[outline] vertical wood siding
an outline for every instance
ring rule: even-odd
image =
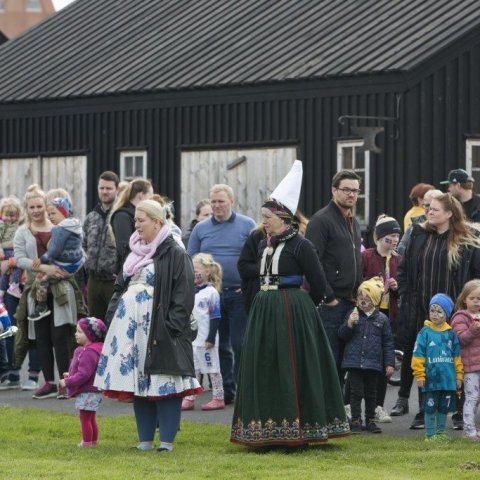
[[[465,134],[480,134],[480,51],[478,45],[428,73],[417,73],[418,79],[409,79],[404,88],[390,91],[382,82],[381,76],[371,76],[372,85],[360,87],[353,82],[340,93],[324,90],[320,81],[314,95],[311,89],[304,97],[289,84],[276,98],[265,98],[252,90],[251,96],[239,95],[237,100],[221,101],[227,90],[205,92],[202,103],[187,105],[182,100],[182,92],[173,92],[167,106],[160,101],[152,101],[148,108],[135,108],[136,102],[141,102],[143,97],[134,95],[127,111],[98,105],[85,114],[75,110],[57,115],[33,116],[28,118],[3,118],[0,122],[0,157],[11,156],[26,157],[38,155],[59,156],[81,151],[88,155],[88,209],[96,202],[96,179],[101,172],[108,169],[119,171],[119,152],[123,149],[147,149],[149,174],[157,190],[175,200],[178,215],[181,209],[181,168],[180,161],[182,148],[249,148],[275,146],[284,144],[297,145],[299,158],[304,161],[304,181],[300,207],[309,215],[327,203],[330,197],[330,181],[336,169],[336,140],[353,138],[348,127],[354,122],[339,126],[337,118],[344,114],[390,116],[395,115],[395,93],[402,93],[398,130],[391,122],[380,123],[386,130],[376,138],[384,153],[371,156],[371,225],[378,214],[386,212],[401,219],[408,206],[408,192],[415,183],[422,181],[436,184],[443,179],[451,168],[465,166]],[[258,176],[261,172],[249,171],[246,176]],[[25,104],[23,117],[30,107]]]

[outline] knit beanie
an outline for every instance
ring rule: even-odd
[[[71,213],[71,206],[69,201],[68,198],[64,197],[58,197],[49,201],[49,205],[50,204],[56,207],[65,218],[69,218]]]
[[[362,282],[358,288],[358,291],[366,292],[374,306],[377,307],[380,305],[381,300],[384,290],[384,284],[380,277],[373,277],[366,281]]]
[[[0,333],[1,333],[7,330],[11,327],[11,321],[6,308],[3,303],[0,303]]]
[[[383,217],[375,226],[375,235],[377,240],[378,240],[390,234],[401,234],[401,228],[399,224],[395,218],[391,217]]]
[[[439,305],[443,310],[447,318],[451,318],[450,317],[453,311],[454,305],[454,303],[451,298],[447,295],[442,293],[437,293],[439,294],[434,295],[431,300],[429,305],[430,307],[434,304]]]
[[[85,317],[78,320],[78,325],[84,333],[90,342],[94,343],[103,341],[105,337],[107,329],[103,321],[97,318],[93,317]]]

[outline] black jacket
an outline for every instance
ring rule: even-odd
[[[260,262],[260,244],[266,235],[264,229],[255,229],[251,232],[244,245],[241,251],[237,265],[238,271],[241,278],[241,288],[245,298],[245,306],[248,313],[254,298],[260,289],[260,280],[259,276]]]
[[[120,271],[126,258],[130,252],[129,241],[131,236],[135,230],[135,223],[134,219],[135,213],[135,206],[129,202],[123,207],[118,209],[111,215],[110,222],[112,230],[114,235],[117,255],[116,262],[116,272]]]
[[[173,238],[169,236],[158,248],[154,256],[155,277],[153,305],[151,325],[148,342],[148,350],[144,370],[148,374],[186,375],[195,376],[191,339],[190,318],[194,304],[194,274],[193,267],[190,257],[176,242]],[[115,290],[109,305],[106,317],[107,325],[111,322],[121,296],[128,286],[129,279],[125,279],[120,272],[115,285]]]
[[[477,194],[473,194],[472,198],[468,201],[461,203],[464,209],[465,215],[467,219],[473,222],[480,222],[480,196]]]
[[[307,226],[305,237],[313,243],[317,251],[327,279],[326,302],[330,301],[336,298],[351,299],[356,295],[356,291],[362,280],[361,245],[361,230],[358,221],[353,217],[353,234],[349,228],[348,221],[342,214],[340,210],[332,200],[329,204],[314,214],[311,218]]]
[[[410,239],[397,271],[398,292],[401,300],[399,314],[397,320],[397,340],[400,346],[410,344],[415,341],[417,333],[422,329],[428,313],[428,305],[429,299],[423,299],[423,293],[418,290],[419,265],[423,256],[427,237],[433,233],[426,230],[419,224],[413,224]],[[480,249],[469,246],[460,248],[460,260],[459,265],[453,268],[451,272],[452,281],[456,291],[460,292],[467,281],[476,278],[480,278]]]
[[[339,337],[346,342],[342,364],[342,368],[347,369],[354,368],[375,370],[384,372],[386,366],[395,366],[394,342],[389,320],[385,315],[377,310],[369,317],[359,309],[359,321],[352,329],[348,325],[348,318],[351,312],[347,316],[347,320],[340,327],[338,333]]]

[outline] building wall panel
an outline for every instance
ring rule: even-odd
[[[372,76],[369,82],[354,78],[326,88],[324,82],[312,82],[307,85],[291,84],[269,89],[255,87],[209,90],[194,98],[180,92],[147,97],[140,95],[88,103],[84,101],[44,104],[45,108],[32,104],[9,114],[0,114],[0,154],[1,158],[43,155],[57,156],[81,151],[88,157],[88,208],[96,202],[96,178],[104,169],[119,171],[119,151],[129,148],[143,148],[148,151],[149,173],[157,190],[175,200],[177,212],[181,212],[181,152],[188,149],[275,147],[283,144],[296,145],[299,158],[303,160],[305,173],[300,207],[309,215],[328,202],[331,195],[330,182],[336,168],[336,141],[353,137],[350,127],[355,121],[340,125],[337,120],[340,115],[394,116],[396,112],[396,93],[401,95],[399,123],[388,122],[360,121],[356,123],[385,126],[385,132],[376,138],[383,152],[372,156],[371,185],[371,224],[379,213],[385,212],[401,218],[409,206],[408,193],[412,186],[419,181],[439,183],[451,168],[464,166],[465,150],[465,134],[480,134],[480,48],[475,47],[427,71],[388,81],[382,76]],[[260,175],[255,170],[246,175]]]

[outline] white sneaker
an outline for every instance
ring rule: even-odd
[[[31,379],[29,379],[21,385],[21,390],[27,391],[31,391],[36,390],[39,388],[39,383]]]
[[[351,408],[349,404],[348,405],[344,405],[345,411],[347,418],[347,420],[351,421]]]
[[[379,423],[391,423],[392,419],[388,414],[383,408],[382,406],[377,406],[375,410],[375,421]]]

